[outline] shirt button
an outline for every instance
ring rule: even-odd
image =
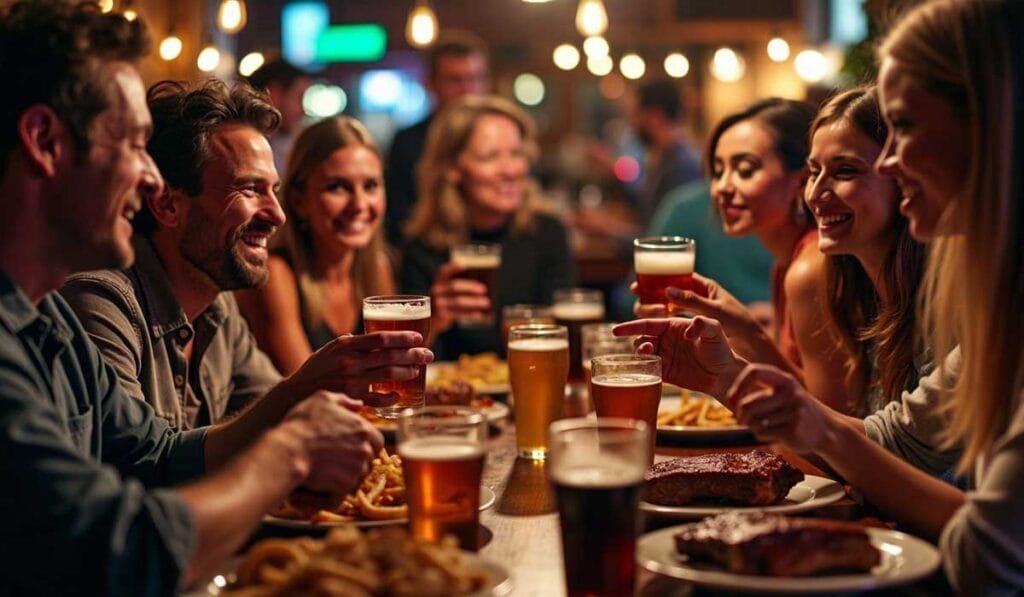
[[[174,376],[174,382],[175,386],[180,387],[184,385],[184,380],[183,376],[179,374]]]

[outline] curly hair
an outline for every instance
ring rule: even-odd
[[[27,0],[10,5],[0,16],[0,80],[8,82],[0,98],[0,156],[5,156],[18,145],[17,122],[24,109],[39,104],[49,106],[64,122],[78,151],[85,152],[91,147],[91,131],[93,120],[109,106],[108,87],[102,68],[104,62],[115,61],[135,62],[149,52],[150,40],[144,24],[138,19],[130,22],[119,15],[101,13],[96,3],[82,3],[71,0]]]
[[[211,156],[210,138],[224,124],[240,124],[251,127],[265,135],[272,133],[280,122],[280,114],[271,104],[266,94],[244,83],[229,84],[213,78],[190,85],[174,81],[162,81],[152,86],[147,93],[147,101],[152,115],[154,128],[147,149],[159,168],[169,188],[181,190],[192,198],[201,192],[202,173]],[[136,233],[149,236],[155,230],[156,222],[144,206],[134,220]]]

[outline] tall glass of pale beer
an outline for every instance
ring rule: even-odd
[[[479,522],[480,486],[488,434],[486,418],[481,412],[471,407],[451,406],[431,406],[403,410],[397,421],[397,443],[405,481],[411,533],[414,537],[436,543],[448,534],[455,535],[463,549],[475,550],[479,548]]]
[[[635,544],[639,529],[638,506],[647,465],[645,458],[651,432],[645,422],[631,419],[599,418],[595,419],[566,419],[553,423],[550,428],[548,474],[555,491],[559,512],[567,593],[570,597],[634,595],[635,573]]]
[[[547,451],[547,431],[550,424],[562,416],[564,395],[569,367],[569,349],[568,332],[564,326],[545,324],[530,324],[512,327],[509,334],[508,361],[515,419],[518,456],[535,460],[545,459]]]
[[[389,295],[364,298],[363,311],[364,328],[367,333],[386,331],[412,331],[420,333],[425,344],[430,328],[431,309],[430,297],[417,295]],[[398,393],[398,401],[394,406],[375,408],[375,414],[380,417],[394,419],[403,408],[424,406],[425,374],[426,366],[418,366],[418,374],[413,379],[401,381],[393,380],[371,384],[370,392],[388,393],[393,392]]]
[[[521,304],[503,306],[502,313],[502,335],[503,345],[507,346],[509,329],[514,326],[533,323],[554,324],[555,322],[551,306],[543,305]]]
[[[694,271],[696,248],[696,242],[691,239],[675,236],[638,238],[634,240],[634,264],[637,277],[638,294],[642,304],[665,304],[671,314],[675,311],[666,296],[666,289],[670,286],[685,289],[693,288],[692,276]]]
[[[554,296],[553,313],[557,324],[566,326],[569,334],[570,357],[569,384],[583,384],[585,380],[582,364],[582,349],[581,330],[583,325],[590,323],[599,323],[604,321],[605,311],[603,296],[600,291],[580,288],[555,290]]]
[[[483,327],[495,325],[495,309],[498,302],[498,274],[501,263],[501,245],[492,243],[468,243],[453,247],[450,256],[452,262],[462,266],[464,270],[458,277],[477,281],[487,287],[487,293],[491,303],[490,309],[477,315],[458,319],[460,325],[472,327]]]
[[[614,354],[594,357],[591,366],[590,395],[598,417],[615,417],[636,419],[644,421],[652,431],[649,435],[650,445],[646,460],[649,464],[653,464],[654,441],[656,434],[658,409],[662,391],[662,360],[658,355]]]

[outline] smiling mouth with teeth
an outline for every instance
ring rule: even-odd
[[[832,225],[844,222],[852,218],[852,214],[836,214],[838,215],[819,216],[818,222],[822,225]]]

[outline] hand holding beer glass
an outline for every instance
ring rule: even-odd
[[[431,307],[429,297],[416,295],[390,295],[369,297],[363,300],[363,312],[364,328],[367,333],[386,331],[413,331],[419,333],[425,343],[430,330]],[[371,384],[370,391],[385,394],[393,392],[398,394],[398,402],[392,406],[375,408],[375,414],[380,417],[394,419],[403,408],[423,406],[425,386],[425,366],[419,366],[417,375],[412,379],[403,381],[395,380]]]
[[[647,463],[647,453],[651,431],[644,422],[630,419],[567,419],[555,422],[550,428],[548,473],[555,490],[559,512],[568,596],[617,596],[634,594],[635,574],[635,544],[639,529],[638,509]]]
[[[405,410],[399,416],[397,429],[398,453],[402,461],[412,537],[438,543],[446,534],[452,534],[458,539],[462,549],[475,550],[479,548],[479,521],[480,485],[485,456],[488,428],[485,416],[472,407],[433,406]]]
[[[569,349],[568,332],[564,326],[545,324],[530,324],[512,327],[509,334],[508,361],[515,419],[518,456],[534,460],[542,460],[547,456],[547,427],[562,416],[564,395],[569,367]]]
[[[670,286],[685,289],[692,289],[691,277],[694,271],[696,248],[696,242],[690,239],[676,236],[652,237],[634,239],[634,266],[637,276],[637,293],[642,304],[664,304],[671,315],[678,311],[666,297],[666,289]]]
[[[581,355],[582,349],[581,330],[584,324],[604,322],[605,313],[603,295],[600,291],[581,288],[555,290],[554,296],[553,313],[557,324],[565,326],[568,330],[570,357],[569,383],[576,384],[581,384],[585,381]]]
[[[656,355],[614,354],[592,358],[590,393],[598,418],[611,417],[630,418],[644,421],[651,431],[649,435],[650,444],[645,461],[648,465],[653,464],[654,444],[657,426],[657,416],[662,390],[662,359]]]
[[[493,325],[495,321],[495,310],[498,299],[498,274],[501,263],[501,245],[491,243],[470,243],[452,247],[450,260],[464,269],[457,276],[458,278],[469,279],[479,282],[487,288],[487,295],[491,304],[489,309],[471,317],[463,317],[458,320],[460,325],[473,327],[488,326]]]

